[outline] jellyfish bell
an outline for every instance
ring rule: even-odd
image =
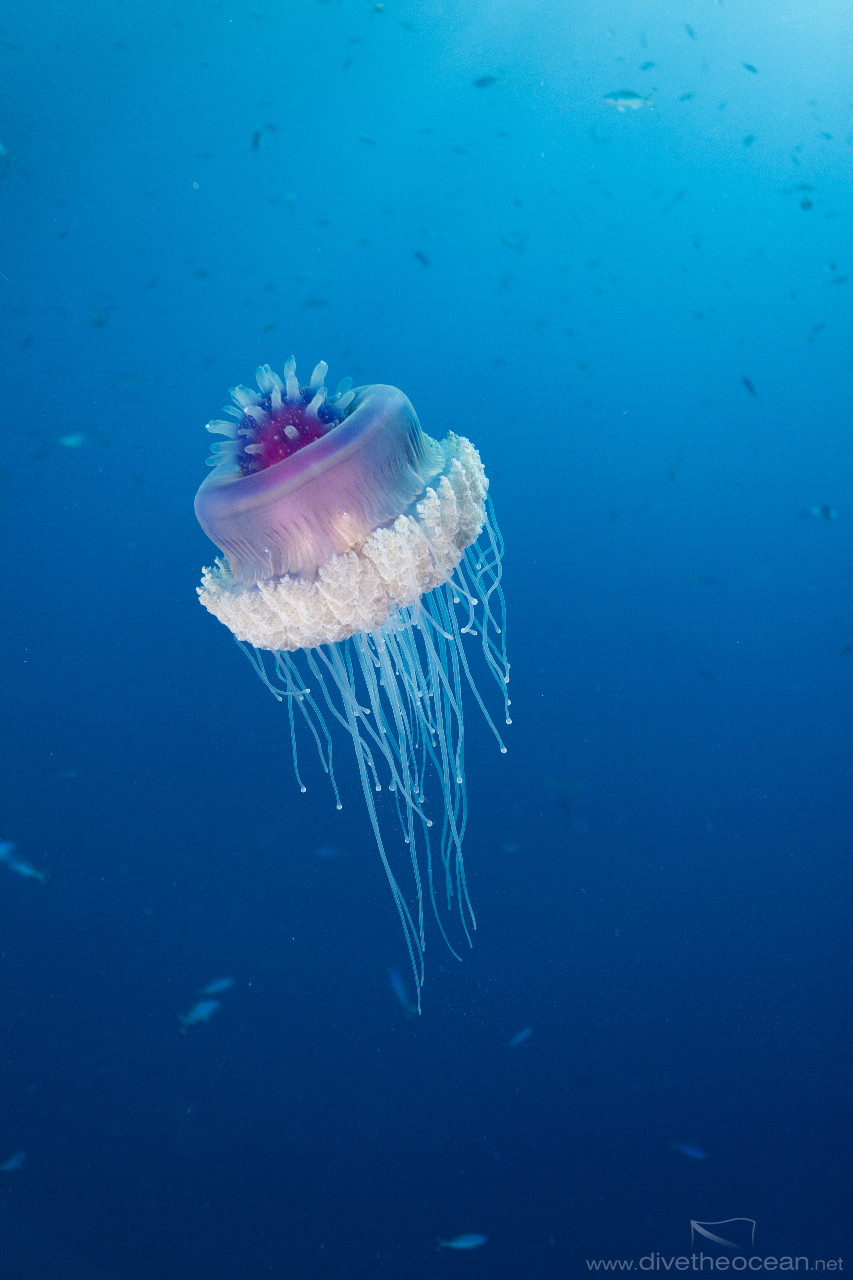
[[[238,387],[232,394],[244,417],[229,440],[214,448],[213,469],[197,494],[196,511],[202,527],[226,554],[236,578],[250,584],[288,575],[313,578],[330,557],[357,549],[376,528],[394,519],[418,497],[444,466],[440,446],[423,434],[409,400],[398,389],[382,385],[341,391],[328,401],[322,381],[326,365],[318,365],[303,399],[290,360],[285,370],[285,384],[267,367],[257,371],[262,396]],[[231,427],[230,423],[211,423],[211,431]]]
[[[438,905],[439,882],[449,911],[456,901],[467,940],[475,922],[465,882],[461,848],[468,814],[464,772],[463,687],[470,689],[501,749],[506,750],[474,682],[468,655],[474,644],[500,688],[506,723],[510,723],[501,568],[502,544],[488,497],[488,482],[478,452],[468,440],[451,432],[440,443],[424,433],[408,398],[393,386],[355,387],[346,379],[330,397],[324,383],[327,364],[317,364],[307,386],[299,386],[292,357],[280,377],[266,364],[257,370],[258,391],[236,386],[226,418],[209,423],[208,430],[227,438],[213,446],[210,473],[196,494],[195,509],[201,526],[224,555],[202,571],[201,603],[231,630],[269,689],[288,705],[295,775],[302,791],[296,728],[299,718],[312,738],[340,805],[332,764],[332,728],[342,726],[352,741],[372,829],[401,919],[418,990],[423,982],[424,892],[430,897],[443,936],[454,953]],[[391,793],[415,882],[411,902],[397,881],[398,853],[383,832],[375,796],[385,785]]]

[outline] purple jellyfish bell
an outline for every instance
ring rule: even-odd
[[[214,447],[213,468],[194,501],[197,517],[208,536],[226,553],[233,576],[247,584],[287,575],[311,579],[332,556],[358,549],[375,529],[392,521],[419,496],[445,465],[441,449],[423,433],[408,398],[395,388],[379,385],[350,390],[347,381],[330,400],[323,385],[326,363],[317,365],[307,388],[299,388],[292,359],[285,365],[285,383],[266,365],[257,371],[259,393],[240,387],[232,391],[240,417],[238,423],[210,423],[209,430],[230,434],[231,439]]]
[[[318,363],[307,386],[299,387],[292,357],[280,377],[266,364],[257,370],[258,391],[236,387],[225,419],[208,423],[208,430],[227,438],[212,447],[211,471],[194,500],[199,523],[225,556],[203,571],[200,601],[231,630],[276,698],[288,700],[295,772],[301,789],[294,711],[306,721],[337,796],[332,764],[332,740],[322,708],[347,730],[353,742],[369,818],[403,926],[418,990],[423,982],[423,879],[447,941],[436,899],[426,784],[429,773],[439,781],[442,878],[448,907],[456,897],[465,934],[475,926],[464,878],[462,845],[467,809],[463,762],[462,689],[469,686],[501,748],[506,750],[473,682],[468,657],[473,636],[502,692],[506,723],[510,724],[501,569],[502,544],[487,497],[488,483],[478,452],[469,441],[452,433],[439,443],[425,434],[406,395],[390,386],[352,388],[346,379],[330,398],[324,384],[327,364]],[[413,911],[396,880],[397,851],[386,845],[375,795],[384,783],[395,798],[393,805],[414,875],[417,908]]]

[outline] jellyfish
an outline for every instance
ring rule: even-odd
[[[307,385],[299,385],[292,356],[280,376],[265,364],[256,370],[257,389],[235,386],[225,418],[208,423],[207,431],[226,438],[213,444],[209,474],[196,493],[195,512],[205,533],[223,554],[204,570],[198,593],[203,606],[230,629],[269,691],[287,706],[294,773],[301,792],[300,743],[312,744],[341,809],[334,764],[337,740],[351,741],[372,831],[400,919],[420,1001],[424,975],[424,903],[427,899],[449,950],[459,958],[442,916],[458,915],[468,945],[476,923],[466,883],[462,851],[468,812],[464,764],[463,701],[472,696],[504,755],[507,749],[474,679],[475,661],[497,682],[505,722],[510,725],[504,599],[501,584],[502,545],[480,456],[470,441],[452,432],[439,442],[426,435],[407,396],[393,386],[340,383],[332,396],[325,387],[327,363],[317,363]]]

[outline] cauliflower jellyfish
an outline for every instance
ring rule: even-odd
[[[352,388],[349,378],[327,395],[325,362],[317,364],[306,387],[299,385],[292,356],[280,376],[265,364],[256,372],[257,390],[236,386],[225,419],[209,422],[208,431],[226,438],[213,445],[209,474],[194,499],[200,525],[223,554],[202,571],[201,603],[231,630],[269,690],[287,705],[295,776],[303,793],[299,741],[312,742],[341,808],[333,765],[335,739],[344,733],[352,744],[372,830],[404,932],[418,992],[424,980],[424,899],[428,897],[446,943],[456,955],[442,914],[457,912],[468,944],[475,924],[462,857],[467,811],[464,759],[463,701],[472,695],[504,754],[507,750],[478,690],[472,668],[476,661],[498,685],[504,720],[510,724],[500,535],[494,519],[483,465],[472,443],[451,431],[440,443],[424,433],[409,399],[398,389],[378,384]]]

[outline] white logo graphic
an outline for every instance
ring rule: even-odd
[[[701,1222],[690,1219],[691,1235],[691,1244],[695,1246],[697,1236],[727,1247],[743,1250],[748,1246],[751,1252],[754,1248],[755,1220],[744,1218],[734,1218],[715,1222]],[[713,1228],[727,1228],[726,1236],[716,1232]],[[735,1239],[726,1238],[734,1234]]]

